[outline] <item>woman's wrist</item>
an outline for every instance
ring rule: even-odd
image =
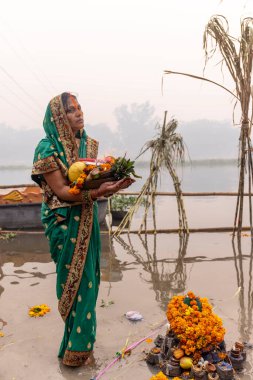
[[[81,193],[82,201],[83,203],[87,203],[92,202],[97,199],[93,199],[92,192],[92,190],[83,190]]]
[[[93,201],[94,201],[98,200],[96,199],[99,198],[99,193],[98,189],[94,189],[90,190],[90,195]]]

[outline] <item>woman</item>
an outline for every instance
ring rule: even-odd
[[[87,363],[95,342],[96,330],[96,314],[95,310],[100,280],[100,234],[97,213],[97,206],[96,199],[103,196],[108,196],[130,185],[134,181],[127,179],[103,184],[97,189],[82,192],[78,195],[70,194],[67,176],[68,168],[80,157],[97,158],[98,142],[88,137],[84,129],[83,113],[76,97],[69,93],[64,93],[51,99],[47,108],[43,124],[46,136],[37,146],[35,153],[32,177],[42,188],[43,198],[41,217],[50,246],[51,255],[56,264],[57,278],[56,290],[59,302],[58,307],[65,324],[65,330],[58,356],[63,359],[63,364],[70,366],[78,366]]]

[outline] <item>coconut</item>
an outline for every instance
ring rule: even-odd
[[[79,176],[83,173],[83,171],[86,166],[87,165],[83,162],[78,161],[71,165],[68,171],[68,177],[71,182],[73,182],[77,180]]]

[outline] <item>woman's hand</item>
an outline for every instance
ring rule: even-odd
[[[134,182],[135,182],[133,179],[129,178],[124,178],[120,180],[115,182],[106,182],[100,185],[101,186],[97,189],[95,189],[91,190],[91,195],[93,199],[101,197],[107,197],[116,193],[119,191],[128,187]]]

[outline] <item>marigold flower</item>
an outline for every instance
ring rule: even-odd
[[[28,312],[28,315],[31,317],[41,317],[43,316],[51,310],[48,305],[44,304],[40,304],[42,305],[36,305],[30,308]]]
[[[81,184],[79,185],[83,185],[84,180],[81,176],[76,180],[78,181],[76,181],[78,185]]]
[[[150,378],[150,380],[169,380],[168,377],[163,374],[164,373],[160,371],[160,372]],[[179,380],[181,379],[179,378],[178,378]]]
[[[181,342],[181,348],[185,350],[186,355],[191,355],[193,354],[217,345],[222,342],[224,338],[225,330],[222,325],[222,320],[212,312],[212,307],[209,303],[207,298],[199,298],[195,296],[193,292],[188,292],[187,297],[192,300],[185,303],[185,296],[177,296],[173,297],[169,304],[167,310],[167,317],[172,330]],[[200,304],[202,308],[198,308]]]
[[[73,187],[69,189],[69,193],[76,195],[80,194],[81,190],[76,187],[78,186],[73,186]]]

